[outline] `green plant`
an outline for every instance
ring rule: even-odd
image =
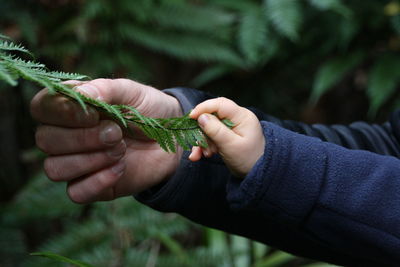
[[[345,1],[341,0],[307,0],[303,1],[289,0],[204,0],[194,1],[146,0],[109,2],[104,0],[94,1],[41,1],[31,5],[26,4],[29,0],[20,1],[4,0],[0,10],[4,13],[0,20],[33,48],[40,57],[54,64],[64,64],[63,68],[89,74],[94,77],[111,75],[132,78],[165,87],[181,84],[199,87],[233,98],[238,98],[247,105],[260,106],[272,113],[293,117],[300,113],[298,102],[304,102],[310,94],[313,104],[329,91],[345,90],[347,95],[351,95],[356,91],[369,100],[371,115],[389,106],[394,108],[398,75],[385,75],[386,71],[378,71],[386,68],[390,72],[388,65],[379,66],[386,58],[397,54],[399,49],[400,16],[399,2],[395,0],[382,1],[364,0]],[[252,94],[243,94],[243,88],[252,88]],[[359,114],[357,118],[350,118],[349,114],[343,114],[341,118],[361,119]],[[58,7],[63,7],[64,13],[57,12]],[[113,50],[113,57],[108,55]],[[287,95],[294,95],[292,100]],[[52,16],[45,15],[50,11]]]
[[[185,116],[176,118],[152,118],[144,116],[137,110],[131,106],[123,105],[111,105],[107,103],[87,97],[67,85],[61,82],[65,80],[79,80],[87,78],[87,76],[61,72],[48,72],[45,65],[32,61],[28,61],[7,53],[9,51],[19,52],[31,55],[31,53],[21,45],[17,45],[10,41],[6,41],[7,37],[0,35],[3,40],[0,40],[0,79],[12,86],[17,85],[17,79],[22,78],[36,83],[46,88],[50,94],[60,93],[67,96],[76,101],[80,104],[84,111],[86,111],[86,104],[96,108],[103,112],[129,130],[129,124],[132,123],[139,127],[149,138],[156,140],[165,151],[170,152],[176,152],[176,143],[186,150],[190,150],[190,146],[197,146],[207,147],[205,136],[198,125],[196,120],[191,119],[187,113]],[[229,127],[234,125],[228,120],[224,118],[223,123]]]
[[[47,258],[29,256],[30,251],[39,251],[42,256],[62,255],[71,259],[77,259],[95,266],[156,266],[166,267],[171,266],[221,266],[224,255],[214,253],[212,247],[208,248],[200,238],[193,240],[192,236],[195,232],[198,236],[202,231],[200,227],[192,224],[187,220],[175,214],[157,212],[136,202],[130,197],[121,198],[111,202],[100,202],[89,205],[77,205],[71,202],[65,194],[65,188],[64,184],[49,182],[44,173],[40,172],[31,179],[8,204],[1,206],[0,231],[0,254],[2,258],[2,266],[40,267],[69,266],[63,262],[58,262]],[[26,228],[30,229],[29,235],[40,235],[43,240],[34,247],[21,247],[18,252],[14,251],[26,237],[23,233]]]
[[[74,266],[81,267],[93,267],[93,266],[87,263],[80,261],[71,259],[61,255],[55,254],[57,253],[47,252],[33,252],[35,253],[30,253],[31,256],[36,256],[48,258],[56,261],[61,262],[68,263]]]

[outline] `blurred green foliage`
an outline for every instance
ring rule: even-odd
[[[269,108],[278,112],[285,109],[276,107],[265,91],[273,91],[275,95],[287,94],[300,95],[301,99],[310,94],[314,103],[331,88],[344,88],[348,91],[364,91],[370,102],[371,115],[376,113],[380,107],[390,101],[395,94],[400,75],[394,70],[399,61],[398,51],[400,46],[400,18],[398,1],[368,1],[354,0],[345,2],[338,0],[195,0],[137,0],[99,1],[69,0],[42,1],[23,0],[19,1],[3,0],[0,9],[2,25],[8,35],[22,40],[45,61],[65,71],[81,72],[94,77],[128,77],[163,87],[181,85],[201,87],[236,98],[242,97],[241,89],[250,87],[252,92],[243,102]],[[281,100],[286,109],[297,111],[295,103]],[[253,95],[267,96],[255,101]],[[234,80],[238,86],[230,86]]]
[[[241,104],[257,106],[275,115],[312,122],[345,123],[358,119],[376,118],[383,121],[389,111],[398,105],[398,88],[400,80],[400,1],[352,0],[157,0],[2,0],[0,4],[0,31],[28,47],[38,58],[52,69],[86,74],[92,77],[128,77],[162,88],[180,85],[195,87],[232,98]],[[39,259],[26,259],[27,251],[48,250],[101,266],[210,266],[299,266],[305,261],[261,245],[214,231],[200,228],[175,215],[155,213],[128,198],[109,203],[99,203],[87,206],[76,206],[66,199],[63,185],[49,183],[42,175],[29,179],[33,172],[40,172],[41,156],[27,148],[33,144],[32,124],[27,111],[22,112],[37,89],[22,83],[16,90],[0,90],[0,94],[7,97],[8,110],[1,106],[0,112],[17,115],[4,122],[10,121],[5,128],[15,130],[16,153],[0,154],[1,163],[14,158],[17,163],[12,171],[2,167],[0,173],[1,192],[7,192],[7,199],[3,200],[0,224],[0,257],[2,266],[42,266],[55,264]],[[4,148],[7,144],[0,131]]]

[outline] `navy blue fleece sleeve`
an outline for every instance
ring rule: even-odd
[[[382,177],[390,176],[389,172],[398,173],[396,165],[398,159],[360,151],[352,151],[295,133],[296,132],[317,137],[321,140],[332,142],[354,149],[362,149],[389,155],[400,155],[398,142],[395,136],[400,136],[400,114],[392,117],[392,122],[382,125],[369,125],[365,123],[356,123],[349,126],[341,125],[332,126],[318,125],[307,125],[303,123],[280,120],[257,110],[252,109],[260,119],[275,122],[266,128],[267,141],[273,141],[272,135],[276,137],[275,145],[266,146],[268,151],[265,155],[274,155],[274,163],[261,159],[246,180],[241,182],[231,178],[228,170],[218,156],[194,163],[187,160],[188,153],[184,153],[179,167],[174,175],[163,184],[136,196],[138,200],[160,211],[167,212],[176,212],[198,223],[250,238],[298,255],[346,266],[399,266],[399,257],[394,251],[398,246],[398,240],[394,238],[399,215],[398,190],[398,182],[394,176],[390,179],[382,180]],[[186,88],[174,88],[163,91],[174,96],[180,101],[183,111],[187,112],[197,104],[212,97],[200,91]],[[342,169],[347,170],[346,177],[338,175]],[[337,178],[328,181],[327,175]],[[282,161],[284,154],[287,158],[285,162]],[[387,159],[386,165],[379,164]],[[350,169],[355,172],[353,178]],[[301,175],[307,172],[308,177]],[[395,168],[390,170],[389,165]]]
[[[229,182],[227,198],[232,209],[273,216],[275,221],[298,229],[327,246],[366,260],[394,266],[400,262],[400,160],[394,157],[381,155],[359,150],[351,150],[310,137],[294,133],[271,123],[262,122],[266,139],[265,152],[245,179],[241,181],[233,179]]]

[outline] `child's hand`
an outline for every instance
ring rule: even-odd
[[[211,99],[197,105],[190,114],[190,118],[197,119],[200,126],[210,140],[208,148],[193,147],[192,152],[188,158],[193,161],[198,161],[202,156],[209,157],[215,153],[219,153],[228,167],[235,176],[244,178],[264,152],[265,140],[260,123],[256,116],[249,110],[239,106],[234,102],[226,98],[220,97],[221,98]],[[223,124],[219,119],[227,119],[231,120],[234,124],[234,128],[230,129]],[[218,114],[218,119],[211,113]]]

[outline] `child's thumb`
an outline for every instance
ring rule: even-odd
[[[215,143],[218,148],[223,148],[225,145],[230,143],[236,136],[236,134],[230,129],[226,126],[215,116],[211,114],[203,114],[198,117],[198,121],[199,125],[206,135]]]

